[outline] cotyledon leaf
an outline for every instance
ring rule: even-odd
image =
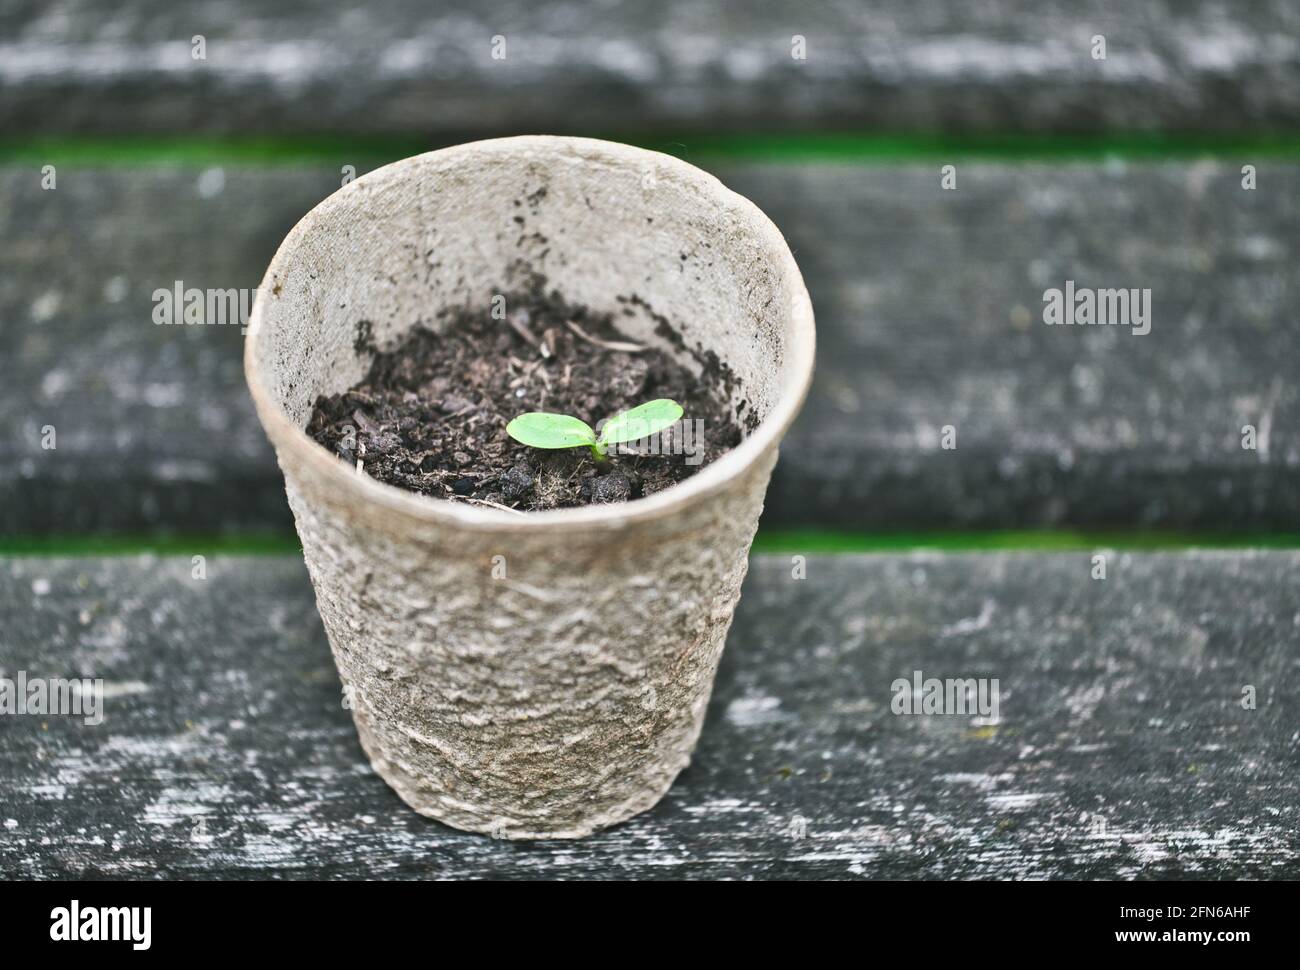
[[[527,412],[510,421],[506,429],[510,436],[523,444],[538,448],[555,449],[595,444],[597,439],[594,430],[580,419],[567,415],[542,412]]]
[[[683,407],[669,399],[657,399],[638,406],[614,416],[603,425],[599,441],[603,444],[612,444],[640,439],[661,431],[675,424],[683,415]]]

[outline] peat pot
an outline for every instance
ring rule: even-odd
[[[673,157],[604,141],[560,137],[519,137],[477,142],[408,158],[353,180],[309,212],[282,242],[261,284],[248,329],[244,368],[259,417],[276,451],[319,608],[360,740],[375,770],[415,810],[456,827],[511,838],[575,838],[624,820],[655,805],[686,765],[699,735],[780,440],[803,402],[813,369],[814,325],[810,300],[788,245],[764,213],[709,175]],[[420,496],[377,482],[311,440],[304,431],[317,396],[345,391],[365,374],[369,354],[356,349],[362,320],[382,348],[416,325],[439,326],[438,308],[489,303],[523,272],[539,273],[570,300],[612,312],[629,338],[683,355],[682,343],[664,338],[666,321],[689,349],[714,353],[735,373],[732,406],[751,426],[741,444],[681,484],[636,501],[528,514]]]

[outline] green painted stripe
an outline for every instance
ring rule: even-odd
[[[1271,132],[1244,134],[1173,133],[1111,133],[1095,135],[1054,133],[952,134],[837,132],[802,133],[731,133],[668,135],[601,133],[597,135],[676,155],[704,165],[725,162],[810,163],[874,163],[977,160],[1014,161],[1162,161],[1174,159],[1215,158],[1249,161],[1300,157],[1300,132]],[[0,163],[14,165],[169,166],[355,164],[360,170],[447,144],[415,137],[341,136],[232,138],[180,136],[38,137],[0,139]]]
[[[201,167],[213,165],[302,165],[330,163],[374,166],[430,149],[424,140],[368,137],[223,138],[182,136],[168,137],[126,136],[104,137],[70,136],[0,139],[0,164],[130,167],[158,166]]]
[[[80,536],[65,535],[10,537],[0,538],[0,556],[58,556],[62,557],[123,556],[147,554],[185,556],[200,554],[231,554],[248,555],[300,553],[301,545],[296,535],[277,533],[214,534],[173,534],[150,536],[128,535]]]
[[[1099,549],[1130,551],[1151,551],[1203,549],[1300,549],[1300,533],[1218,533],[1214,532],[1053,530],[928,531],[887,533],[860,533],[810,529],[806,530],[760,530],[753,547],[756,553],[819,553],[903,552],[920,550],[989,552],[994,551],[1087,551]]]
[[[1300,158],[1300,131],[1230,135],[1190,133],[1110,133],[1102,135],[1037,133],[970,134],[874,133],[842,133],[706,135],[695,136],[677,143],[675,152],[671,143],[635,142],[690,159],[694,155],[715,159],[775,162],[848,162],[869,163],[977,159],[1004,161],[1106,160],[1113,159],[1165,161],[1171,159],[1212,158]]]
[[[1127,551],[1172,551],[1198,549],[1300,549],[1300,533],[1209,533],[1150,531],[1072,531],[1048,530],[940,531],[881,533],[770,529],[760,530],[753,547],[755,554],[784,554],[896,553],[926,550],[949,552],[1029,551],[1058,552],[1109,549]],[[226,554],[251,555],[298,554],[301,548],[297,537],[277,532],[232,535],[94,536],[37,536],[0,539],[0,556],[116,556],[148,554],[177,556]]]

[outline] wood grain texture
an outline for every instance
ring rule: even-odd
[[[887,3],[678,0],[651,4],[622,0],[598,4],[464,0],[388,3],[380,14],[344,4],[234,0],[215,8],[199,3],[129,0],[106,11],[87,0],[16,0],[0,10],[0,127],[7,132],[224,132],[579,133],[604,130],[810,129],[849,125],[920,131],[1270,130],[1300,122],[1300,12],[1287,0],[1225,5],[1206,0],[1141,5],[1119,0],[977,0],[891,0]],[[1093,37],[1107,38],[1106,59],[1093,59]],[[195,34],[207,41],[203,60],[191,55]],[[806,59],[792,57],[795,35],[806,41]]]
[[[1256,190],[1243,190],[1237,161],[1156,165],[958,165],[956,190],[943,191],[937,166],[730,166],[717,174],[769,213],[791,242],[817,308],[818,375],[804,415],[787,439],[767,503],[765,524],[876,528],[1081,526],[1300,529],[1300,387],[1294,380],[1298,357],[1300,169],[1260,163]],[[0,533],[289,529],[281,478],[242,383],[239,326],[157,326],[151,319],[156,288],[255,288],[278,242],[300,216],[340,184],[338,165],[303,167],[232,166],[222,170],[60,168],[57,190],[42,192],[37,168],[0,168],[0,407],[13,419],[0,424]],[[1137,337],[1123,327],[1048,327],[1042,323],[1042,292],[1071,279],[1081,286],[1151,288],[1151,333]],[[1257,449],[1243,450],[1241,428],[1256,427]],[[57,449],[41,447],[46,426],[57,429]],[[956,449],[940,447],[945,425],[955,429]]]
[[[103,677],[106,717],[96,728],[70,717],[4,716],[0,721],[0,877],[281,878],[589,877],[594,878],[1256,878],[1300,875],[1300,791],[1297,786],[1296,653],[1300,638],[1293,588],[1300,552],[1110,555],[1105,581],[1090,579],[1090,556],[1022,554],[809,558],[806,579],[794,580],[788,557],[755,557],[694,762],[658,807],[630,822],[579,842],[513,843],[457,832],[414,814],[370,771],[349,721],[302,563],[293,557],[210,559],[205,580],[195,580],[187,558],[0,561],[0,675]],[[957,715],[908,716],[891,713],[891,682],[918,669],[927,677],[998,678],[1001,714],[996,725]],[[1240,705],[1246,684],[1256,688],[1256,710]]]

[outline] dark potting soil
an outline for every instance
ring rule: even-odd
[[[446,310],[443,332],[418,327],[393,349],[376,349],[368,321],[357,324],[356,350],[373,358],[366,378],[345,393],[318,398],[306,431],[319,443],[375,479],[415,492],[444,499],[533,511],[630,500],[659,492],[691,476],[740,442],[742,435],[726,403],[737,380],[712,352],[690,351],[666,320],[656,316],[659,335],[695,358],[700,376],[658,349],[638,345],[617,330],[614,315],[571,304],[539,282],[525,290],[506,295],[504,319],[495,319],[489,307]],[[659,397],[675,400],[684,408],[683,421],[658,437],[611,448],[608,462],[596,464],[588,447],[546,451],[522,445],[506,435],[506,424],[527,411],[551,411],[577,416],[595,428],[600,420]],[[758,422],[741,407],[749,431]]]

